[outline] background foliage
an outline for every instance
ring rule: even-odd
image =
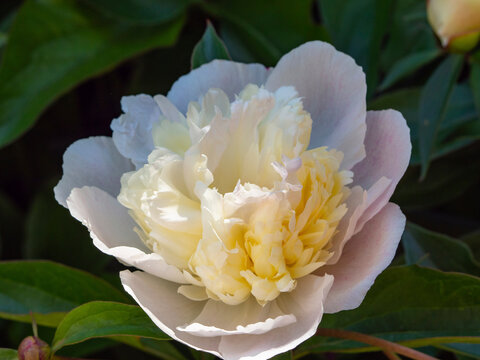
[[[464,55],[449,54],[441,49],[427,21],[424,0],[262,0],[1,0],[0,5],[0,326],[0,360],[15,359],[17,346],[23,338],[31,334],[30,311],[40,326],[40,337],[49,342],[60,355],[112,359],[193,359],[209,358],[168,339],[119,287],[118,273],[122,266],[93,248],[86,229],[54,201],[52,189],[61,176],[62,153],[74,140],[95,135],[110,135],[109,123],[120,114],[120,96],[139,93],[164,94],[179,76],[214,58],[228,58],[243,62],[259,62],[272,67],[284,53],[309,40],[320,39],[353,56],[367,74],[369,109],[393,108],[402,111],[410,127],[413,147],[412,162],[392,199],[401,206],[409,221],[393,265],[378,278],[360,308],[325,317],[321,326],[358,331],[412,346],[444,359],[480,359],[480,141],[480,49]],[[360,359],[383,358],[382,353],[364,353],[377,350],[355,342],[316,336],[285,357],[329,359]]]

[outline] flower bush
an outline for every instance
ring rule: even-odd
[[[97,248],[140,271],[121,271],[123,287],[165,333],[183,343],[226,359],[265,359],[293,348],[314,334],[324,315],[358,307],[377,276],[392,261],[405,224],[405,218],[399,208],[389,200],[409,161],[411,148],[409,130],[402,115],[394,110],[366,111],[366,85],[364,73],[354,60],[326,43],[317,41],[305,44],[284,55],[274,68],[215,59],[178,79],[166,96],[129,95],[122,99],[123,114],[112,122],[113,137],[92,137],[74,142],[64,154],[63,177],[55,188],[55,198],[87,227]]]

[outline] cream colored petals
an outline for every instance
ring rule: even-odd
[[[397,206],[388,202],[409,161],[411,148],[408,129],[402,115],[392,110],[366,113],[364,74],[351,58],[323,42],[310,42],[283,56],[275,68],[268,70],[259,64],[248,65],[225,61],[213,61],[180,78],[166,97],[141,95],[124,98],[121,105],[125,113],[112,123],[113,138],[89,138],[74,143],[64,155],[64,176],[55,189],[56,199],[88,228],[95,244],[100,250],[141,271],[123,271],[120,278],[126,290],[165,333],[188,345],[226,359],[266,359],[293,348],[314,334],[324,312],[336,312],[358,306],[377,276],[392,260],[406,220]],[[250,292],[256,279],[234,271],[260,249],[239,246],[236,231],[251,221],[251,230],[260,219],[267,226],[257,230],[260,235],[276,222],[267,220],[272,213],[282,214],[282,220],[302,203],[302,180],[298,171],[306,162],[306,156],[322,145],[344,154],[338,170],[339,191],[339,218],[328,241],[331,245],[321,265],[297,278],[280,277],[271,293],[265,292],[255,298]],[[288,263],[274,266],[279,275],[289,273]],[[272,270],[259,261],[257,274]],[[293,229],[303,220],[298,216],[286,228]],[[262,214],[260,204],[269,204]],[[275,244],[275,234],[270,234],[271,244]],[[175,134],[173,138],[163,135],[167,132]],[[210,251],[217,256],[202,256]],[[226,239],[221,247],[218,238]],[[304,108],[297,106],[298,97]],[[281,114],[270,119],[269,114]],[[307,150],[312,125],[310,146]]]

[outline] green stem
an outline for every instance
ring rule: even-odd
[[[321,336],[339,338],[365,343],[379,348],[385,352],[400,354],[415,360],[438,360],[438,359],[405,346],[382,339],[372,336],[356,332],[344,330],[319,328],[316,334]]]

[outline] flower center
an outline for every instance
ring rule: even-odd
[[[322,148],[307,150],[312,122],[295,90],[285,86],[273,93],[249,84],[232,103],[221,90],[210,89],[200,103],[190,102],[186,117],[180,116],[174,120],[165,118],[160,119],[152,134],[156,148],[149,156],[148,163],[138,170],[123,175],[121,191],[118,200],[128,209],[138,225],[136,231],[150,249],[164,258],[166,262],[181,269],[190,285],[179,286],[179,292],[194,300],[216,299],[229,304],[239,304],[253,295],[260,304],[264,304],[295,288],[297,279],[313,272],[326,263],[332,254],[331,250],[337,226],[347,210],[345,200],[349,193],[347,184],[351,182],[352,172],[339,170],[344,155],[339,151]]]

